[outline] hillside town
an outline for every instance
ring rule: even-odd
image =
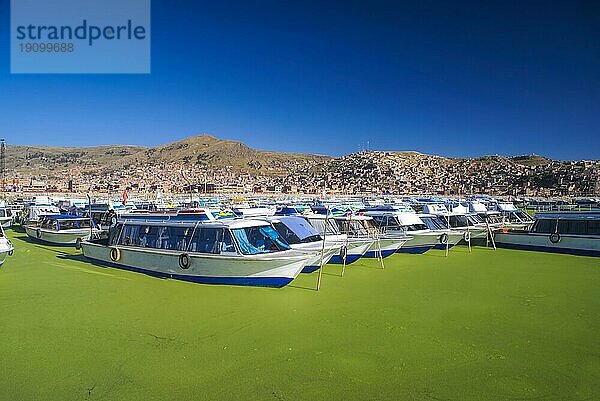
[[[586,196],[600,194],[600,161],[577,161],[563,162],[544,159],[536,161],[535,157],[509,158],[497,156],[490,156],[474,159],[453,159],[412,152],[364,151],[337,158],[292,160],[285,164],[280,161],[248,163],[247,168],[232,165],[214,166],[205,162],[199,164],[185,160],[169,163],[164,162],[104,166],[75,164],[68,169],[48,169],[45,173],[32,174],[10,170],[5,173],[5,191],[25,192],[94,192],[99,193],[124,190],[142,194],[151,194],[159,190],[171,193],[241,193],[282,194],[415,194],[456,195],[477,194],[527,196]]]

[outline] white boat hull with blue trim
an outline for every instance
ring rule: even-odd
[[[459,231],[450,230],[436,231],[441,234],[441,236],[438,244],[434,246],[434,249],[445,250],[447,246],[449,250],[450,249],[459,243],[464,239],[464,233]],[[447,240],[444,240],[443,234],[447,234],[446,235]],[[446,241],[448,242],[446,246]]]
[[[345,247],[346,251],[346,256],[345,261],[346,265],[352,264],[365,255],[365,254],[373,244],[374,240],[370,239],[351,238],[347,240],[341,240],[340,243],[342,247]],[[344,259],[342,258],[342,254],[337,254],[332,257],[330,261],[331,264],[344,264]]]
[[[290,245],[292,249],[305,252],[309,252],[310,255],[307,262],[306,266],[303,268],[302,273],[311,273],[319,269],[323,265],[329,263],[333,256],[339,254],[341,247],[341,243],[326,241],[324,249],[322,241],[316,241],[310,243]],[[321,258],[321,251],[323,248],[323,255]]]
[[[384,258],[388,257],[392,255],[400,249],[406,242],[410,240],[410,237],[400,238],[392,238],[385,237],[375,240],[363,257],[370,258],[379,258],[380,256]]]
[[[39,228],[39,227],[26,226],[25,230],[28,236],[34,240],[50,244],[59,245],[75,245],[78,239],[84,240],[89,238],[90,234],[90,229],[85,229],[63,230],[59,231],[48,229]]]
[[[512,232],[496,232],[494,238],[497,246],[502,247],[524,250],[540,251],[581,255],[590,256],[600,256],[600,236],[586,236],[566,234],[556,235],[551,235],[539,233],[519,232]]]
[[[191,253],[185,253],[189,259],[189,265],[185,268],[181,266],[181,259],[182,252],[176,251],[122,246],[112,247],[87,241],[83,241],[82,245],[83,253],[86,258],[101,264],[144,273],[156,276],[200,283],[276,287],[282,287],[290,283],[315,256],[311,253],[293,250],[278,252],[277,255],[271,254],[232,256]]]

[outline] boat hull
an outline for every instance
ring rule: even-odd
[[[408,241],[408,238],[404,239],[390,238],[381,238],[380,240],[373,243],[363,257],[370,258],[377,258],[381,255],[382,258],[386,258],[392,255],[402,246]]]
[[[181,252],[162,250],[127,247],[119,247],[120,258],[111,258],[111,247],[85,241],[82,244],[83,253],[85,257],[99,264],[147,274],[155,276],[199,283],[250,286],[282,287],[290,283],[302,270],[311,256],[293,251],[287,251],[289,256],[256,255],[242,256],[229,256],[189,253],[189,267],[184,269],[179,266]]]
[[[347,247],[346,258],[345,262],[347,266],[348,265],[353,263],[360,259],[367,251],[371,246],[374,240],[368,239],[349,239],[347,243],[342,243],[342,245]],[[344,264],[344,261],[340,253],[332,257],[329,263],[334,264]]]
[[[563,234],[559,236],[559,241],[556,243],[551,242],[549,234],[541,234],[513,232],[497,232],[494,237],[496,246],[500,247],[524,250],[538,251],[579,255],[600,257],[600,237],[588,237],[576,235]]]
[[[453,231],[447,232],[449,231],[445,231],[441,233],[446,233],[448,236],[448,249],[450,249],[456,245],[463,240],[464,236],[464,234],[460,232]],[[442,243],[440,242],[434,246],[434,249],[443,250],[447,249],[446,248],[446,243]]]
[[[74,246],[79,238],[83,240],[89,238],[90,233],[90,229],[76,230],[72,230],[58,231],[43,229],[35,227],[26,226],[25,229],[27,236],[37,241],[53,245],[66,246]]]
[[[3,265],[5,261],[7,256],[11,254],[14,248],[13,247],[9,240],[5,237],[1,237],[0,240],[0,266],[2,266]]]

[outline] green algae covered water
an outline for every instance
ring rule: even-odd
[[[441,251],[431,251],[424,255],[395,255],[387,259],[383,270],[377,260],[361,261],[348,267],[344,277],[339,277],[340,266],[325,266],[321,290],[314,291],[317,274],[303,275],[286,288],[276,289],[201,285],[170,280],[89,264],[76,249],[47,247],[28,242],[22,234],[9,231],[16,249],[0,270],[0,400],[372,400],[592,400],[600,395],[600,259],[594,258],[504,250],[456,247],[446,259]]]

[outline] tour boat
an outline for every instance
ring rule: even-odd
[[[339,255],[335,255],[330,259],[329,263],[336,264],[351,264],[355,262],[365,255],[368,250],[370,249],[374,242],[374,238],[358,237],[353,238],[342,232],[339,225],[334,218],[321,214],[308,214],[302,216],[318,231],[321,236],[326,235],[326,237],[333,241],[337,241],[343,244]]]
[[[323,238],[315,228],[310,225],[305,219],[297,216],[276,216],[267,219],[290,246],[293,249],[315,252],[315,255],[304,268],[302,272],[307,273],[313,272],[323,265],[328,263],[333,256],[339,254],[344,242],[326,237]]]
[[[6,236],[4,230],[2,226],[0,226],[0,267],[4,264],[6,257],[12,255],[14,248],[11,242]]]
[[[414,211],[406,211],[406,208],[401,209],[391,206],[383,206],[385,207],[365,208],[361,212],[368,216],[372,217],[375,224],[384,234],[392,236],[410,236],[411,238],[401,247],[396,252],[402,253],[421,254],[448,240],[449,236],[447,232],[440,232],[429,229]]]
[[[489,228],[481,218],[475,213],[470,213],[463,207],[461,211],[456,208],[452,211],[448,210],[445,205],[432,203],[423,205],[423,213],[428,214],[433,214],[439,217],[447,228],[448,225],[452,231],[463,232],[464,240],[468,242],[472,239],[487,239]]]
[[[55,245],[75,245],[77,242],[98,234],[98,230],[89,217],[81,217],[69,215],[42,215],[37,223],[32,223],[26,226],[25,230],[28,236],[37,241]]]
[[[408,241],[413,239],[405,235],[389,235],[380,231],[375,224],[372,217],[364,215],[347,215],[345,216],[335,216],[333,219],[338,225],[342,233],[346,234],[351,238],[359,239],[364,238],[372,240],[372,243],[363,256],[366,258],[386,258],[392,255],[400,249]]]
[[[1,208],[0,206],[0,225],[4,228],[10,228],[12,225],[14,217],[11,208],[6,206],[2,206]]]
[[[416,214],[427,227],[429,229],[436,232],[441,233],[439,243],[434,246],[434,249],[438,249],[442,250],[449,249],[461,242],[464,237],[464,232],[449,229],[444,224],[446,223],[437,216],[432,214]]]
[[[504,221],[504,227],[507,228],[519,230],[528,230],[534,224],[534,219],[529,215],[525,212],[516,208],[514,204],[510,202],[501,202],[496,205],[496,210],[500,212],[503,217]]]
[[[271,225],[266,221],[234,219],[226,219],[219,221],[172,220],[150,219],[125,219],[121,217],[116,225],[110,229],[109,238],[83,241],[81,245],[85,257],[100,264],[106,265],[162,277],[201,283],[253,286],[282,287],[290,283],[315,256],[314,252],[293,250]]]
[[[588,212],[551,212],[543,213],[535,214],[535,221],[530,230],[504,230],[495,233],[495,242],[497,246],[525,250],[530,250],[571,254],[591,256],[600,256],[600,213]]]
[[[40,221],[40,216],[51,215],[60,215],[60,211],[58,207],[50,204],[33,204],[27,206],[24,208],[20,218],[19,223],[22,227],[32,224],[36,224]]]

